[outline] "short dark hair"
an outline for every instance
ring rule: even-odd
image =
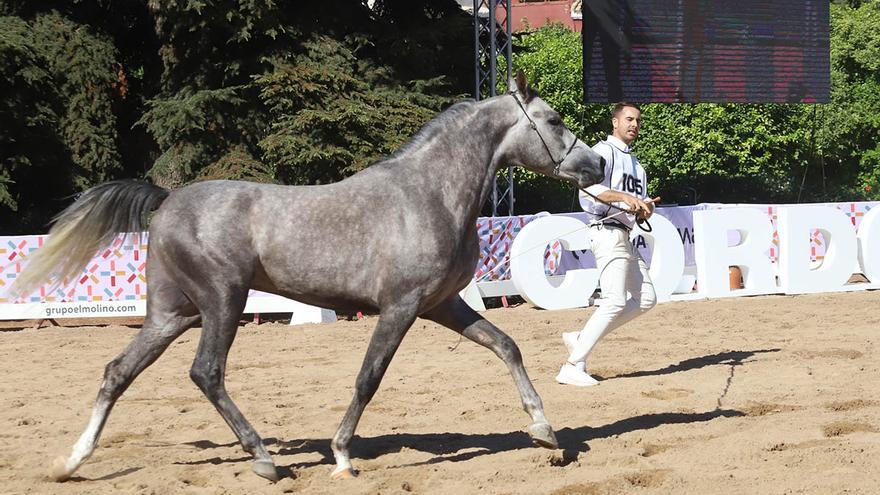
[[[640,107],[637,104],[629,102],[619,102],[614,105],[612,109],[611,114],[612,118],[616,118],[623,109],[627,107],[631,107],[641,111]]]

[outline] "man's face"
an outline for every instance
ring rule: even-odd
[[[624,107],[617,116],[612,119],[613,129],[613,134],[624,142],[629,145],[638,135],[640,127],[640,111],[632,107]]]

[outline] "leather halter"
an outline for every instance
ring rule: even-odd
[[[550,159],[555,165],[553,172],[555,176],[559,177],[559,171],[562,163],[572,151],[578,140],[576,137],[560,160],[556,160],[553,156],[553,154],[539,130],[538,130],[537,125],[527,112],[520,100],[516,95],[514,91],[507,93],[512,96],[527,119],[532,130],[534,130],[538,136]]]

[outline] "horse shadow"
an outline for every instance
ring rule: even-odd
[[[465,461],[482,456],[535,448],[527,433],[520,431],[502,433],[468,434],[451,432],[414,434],[400,433],[368,437],[354,437],[350,449],[353,459],[374,459],[408,449],[431,454],[430,458],[425,460],[388,466],[389,469]],[[564,427],[556,432],[562,454],[562,463],[569,462],[577,458],[577,453],[589,452],[589,441],[672,424],[685,424],[707,422],[717,418],[729,418],[745,416],[744,412],[732,409],[716,409],[698,413],[671,412],[638,415],[601,426]],[[302,439],[284,440],[268,437],[265,442],[275,456],[314,453],[322,455],[320,460],[299,462],[277,467],[281,476],[292,476],[294,470],[321,465],[335,465],[329,439]],[[246,462],[252,459],[246,456],[225,459],[218,457],[196,461],[175,463],[191,465]],[[187,442],[187,444],[206,450],[216,448],[234,446],[238,443],[218,444],[208,441]]]
[[[680,372],[697,369],[709,366],[720,365],[740,366],[748,359],[758,354],[765,353],[779,352],[781,349],[776,348],[772,349],[765,349],[746,351],[732,351],[724,352],[683,360],[678,363],[654,370],[647,370],[627,373],[604,377],[599,377],[606,380],[616,378],[630,378],[665,375]]]
[[[132,467],[95,478],[91,478],[80,476],[73,476],[66,481],[70,482],[81,482],[104,481],[112,480],[123,477],[143,469],[143,467]]]
[[[402,467],[428,465],[447,462],[460,462],[486,455],[535,448],[530,437],[522,430],[503,433],[469,434],[451,432],[414,434],[398,433],[369,437],[354,437],[349,450],[353,459],[372,459],[409,449],[432,454],[430,459],[390,467]],[[744,412],[733,409],[723,409],[719,406],[715,410],[697,413],[670,412],[638,415],[601,426],[565,427],[555,432],[563,455],[563,460],[576,458],[577,453],[589,452],[589,441],[641,430],[648,430],[665,425],[707,422],[720,417],[728,418],[745,416]],[[330,445],[330,439],[316,439],[312,438],[284,440],[277,438],[267,438],[263,441],[272,451],[273,455],[320,454],[321,459],[278,466],[280,476],[291,476],[295,469],[335,464]],[[739,366],[758,354],[780,352],[778,348],[743,351],[729,351],[688,359],[659,369],[633,372],[602,378],[629,378],[664,375],[718,365]],[[247,462],[252,457],[243,455],[239,457],[216,457],[195,461],[176,463],[190,465]],[[237,442],[218,444],[208,440],[184,443],[203,450],[238,446]]]

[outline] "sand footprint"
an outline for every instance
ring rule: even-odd
[[[829,410],[838,412],[855,410],[877,405],[877,403],[871,400],[855,399],[854,400],[836,401],[825,404],[825,408]]]
[[[876,432],[877,430],[873,425],[863,422],[842,420],[829,423],[822,427],[822,432],[825,437],[836,437],[857,432]]]
[[[666,478],[668,474],[668,470],[645,470],[623,476],[624,478],[631,486],[643,488],[652,488],[660,486]]]
[[[865,354],[859,351],[851,349],[827,349],[829,350],[815,351],[797,351],[793,354],[803,357],[808,358],[824,357],[822,358],[856,359],[861,357]]]
[[[770,403],[758,403],[753,402],[742,408],[742,412],[747,416],[754,417],[764,416],[766,415],[794,411],[802,408],[798,406]]]
[[[651,398],[662,400],[669,400],[684,397],[691,395],[694,391],[687,389],[673,388],[671,389],[657,390],[646,392],[642,392],[641,395]]]

